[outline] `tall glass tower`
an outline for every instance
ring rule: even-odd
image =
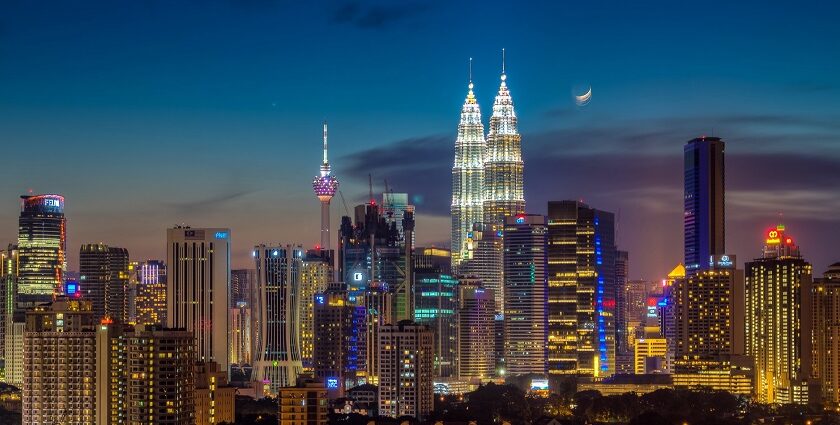
[[[452,172],[451,239],[452,264],[455,269],[465,259],[469,256],[469,237],[474,223],[481,222],[483,218],[483,203],[484,165],[485,143],[484,130],[481,118],[480,108],[473,92],[474,86],[470,77],[468,94],[462,107],[457,139],[455,143],[455,157]]]
[[[521,152],[521,138],[517,126],[517,120],[511,95],[506,84],[506,77],[503,60],[500,88],[494,102],[486,144],[486,152],[484,160],[484,196],[483,207],[484,223],[503,224],[505,216],[513,216],[525,213],[523,174],[524,165]]]
[[[50,301],[53,295],[60,292],[66,267],[66,222],[64,214],[64,196],[51,194],[21,196],[22,208],[19,219],[19,227],[18,246],[19,250],[18,293],[22,298],[31,298],[35,301]]]
[[[719,138],[706,136],[689,141],[684,148],[684,225],[685,267],[688,275],[693,275],[697,270],[705,269],[711,256],[725,255],[725,211],[724,198],[725,184],[724,161],[724,142]]]

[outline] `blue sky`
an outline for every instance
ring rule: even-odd
[[[840,172],[840,56],[836,55],[840,12],[833,2],[476,2],[331,2],[315,4],[266,0],[185,2],[33,2],[8,0],[0,9],[0,200],[0,242],[15,240],[18,196],[29,189],[66,195],[72,269],[81,243],[100,242],[127,247],[135,259],[163,257],[165,228],[175,224],[232,227],[237,266],[248,266],[248,247],[261,242],[300,242],[310,246],[318,239],[317,204],[309,186],[318,169],[321,120],[329,119],[333,166],[350,207],[366,198],[368,172],[381,192],[385,177],[396,191],[407,191],[418,200],[418,241],[442,245],[448,238],[449,170],[459,109],[466,93],[467,59],[473,56],[476,91],[486,120],[498,83],[502,47],[507,49],[507,69],[523,136],[528,210],[544,213],[546,200],[575,198],[622,214],[618,242],[630,252],[632,277],[659,278],[681,257],[681,155],[683,142],[702,134],[722,136],[727,142],[727,247],[742,260],[759,255],[762,231],[782,218],[818,271],[840,258],[834,244],[840,234]],[[579,85],[592,85],[593,101],[584,108],[574,107],[570,91]],[[339,198],[333,205],[334,222],[343,211]]]

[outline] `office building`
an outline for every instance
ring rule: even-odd
[[[812,351],[812,376],[821,389],[821,401],[828,408],[835,408],[840,407],[840,263],[833,263],[824,274],[822,279],[815,279],[811,290],[812,304],[813,344]]]
[[[0,359],[6,360],[6,339],[7,326],[11,325],[15,309],[15,303],[17,292],[17,276],[19,253],[16,245],[9,244],[7,249],[0,251]]]
[[[135,318],[135,324],[152,325],[158,325],[162,326],[166,324],[167,303],[166,305],[167,282],[166,267],[162,260],[147,260],[136,265],[134,269],[136,284],[134,302],[136,315]]]
[[[50,425],[60,423],[95,423],[96,381],[96,329],[97,323],[92,312],[91,302],[75,300],[58,300],[54,302],[40,305],[26,312],[26,320],[24,336],[23,364],[22,413],[23,423]]]
[[[429,269],[436,270],[442,273],[452,274],[451,261],[451,251],[447,249],[432,247],[429,248],[421,247],[416,248],[413,257],[413,266],[414,270],[421,269]]]
[[[176,227],[167,229],[167,327],[184,329],[194,334],[196,347],[195,353],[196,361],[214,361],[222,365],[229,365],[228,355],[229,343],[228,335],[230,260],[230,230],[221,228],[202,228]]]
[[[484,180],[483,223],[505,224],[505,217],[525,214],[524,183],[523,179],[524,165],[522,158],[521,137],[518,131],[518,124],[511,95],[507,86],[503,59],[500,88],[495,98],[486,141],[486,149],[484,157]]]
[[[328,283],[332,280],[333,270],[328,258],[324,255],[327,252],[320,250],[308,250],[301,264],[298,302],[299,308],[301,360],[304,372],[311,373],[313,369],[314,329],[314,303],[315,295],[325,291]]]
[[[495,304],[496,312],[502,313],[504,304],[504,291],[502,287],[504,280],[503,223],[476,223],[469,234],[467,242],[469,253],[469,258],[463,262],[459,270],[459,275],[477,278],[484,287],[493,291],[496,297]]]
[[[495,342],[494,338],[495,330],[495,297],[492,290],[476,285],[467,285],[461,284],[457,289],[460,294],[458,298],[459,304],[457,312],[458,342],[458,371],[457,376],[462,379],[483,381],[495,377]]]
[[[321,228],[320,232],[321,240],[319,247],[326,252],[330,252],[330,201],[338,189],[339,185],[339,181],[331,173],[331,167],[328,161],[327,125],[326,120],[323,124],[323,161],[320,168],[320,174],[313,179],[313,189],[321,204]]]
[[[684,147],[684,227],[685,267],[689,276],[700,270],[706,269],[709,257],[725,255],[725,206],[724,199],[725,191],[724,142],[719,138],[706,136],[689,141]]]
[[[455,154],[452,172],[451,232],[452,266],[455,271],[463,260],[468,258],[469,253],[467,243],[468,235],[472,230],[474,223],[483,222],[484,178],[484,165],[486,145],[480,109],[473,92],[474,86],[470,75],[467,96],[461,110],[458,134],[455,143]]]
[[[93,305],[93,313],[95,318],[100,319],[106,316],[116,321],[124,323],[128,322],[128,306],[129,260],[128,251],[123,248],[113,247],[100,243],[98,244],[85,244],[81,246],[79,258],[80,288],[83,294],[83,298],[91,301]]]
[[[252,329],[254,365],[253,380],[255,384],[262,386],[262,395],[276,395],[279,388],[292,385],[302,371],[300,343],[299,294],[300,277],[304,253],[303,247],[294,245],[276,246],[259,245],[254,248],[257,282],[257,293],[252,310],[256,324]]]
[[[231,328],[230,335],[230,339],[231,347],[229,352],[231,365],[235,365],[240,367],[252,364],[252,325],[253,321],[250,307],[244,301],[240,301],[238,306],[230,309],[230,324]]]
[[[327,391],[323,383],[312,379],[299,378],[295,386],[286,387],[279,390],[278,398],[279,412],[278,416],[280,425],[326,425],[328,421],[328,402]]]
[[[244,301],[249,307],[252,303],[252,298],[256,284],[256,277],[255,270],[251,269],[235,269],[231,271],[230,308],[238,306],[240,302]]]
[[[394,305],[392,293],[380,282],[374,282],[365,292],[363,296],[363,303],[365,315],[365,325],[364,334],[365,342],[363,346],[359,346],[360,352],[364,352],[365,381],[369,384],[378,385],[379,361],[378,343],[381,326],[387,324],[391,324],[394,316],[392,310]]]
[[[195,424],[202,424],[235,423],[235,398],[236,388],[228,385],[227,372],[214,362],[195,364]]]
[[[802,258],[798,247],[791,236],[785,233],[784,226],[780,225],[767,231],[763,256],[746,264],[746,353],[755,360],[755,384],[754,391],[757,401],[764,403],[807,404],[809,396],[808,380],[811,376],[811,357],[812,353],[811,265]]]
[[[396,324],[383,325],[380,330],[379,351],[380,362],[379,381],[379,415],[389,417],[413,416],[421,421],[433,411],[433,373],[434,353],[433,333],[425,326],[408,321],[403,321]]]
[[[617,250],[615,260],[615,285],[616,289],[615,298],[616,303],[615,312],[615,325],[616,365],[616,373],[628,373],[633,370],[632,359],[633,355],[628,344],[627,330],[628,320],[627,287],[627,283],[629,279],[629,253],[626,251]]]
[[[55,295],[60,293],[66,270],[66,220],[64,214],[64,196],[51,194],[21,196],[22,206],[19,219],[18,248],[19,261],[18,268],[18,291],[19,301],[28,303],[28,307],[34,302],[51,301]]]
[[[356,306],[349,302],[348,292],[339,284],[333,284],[327,291],[315,295],[313,361],[314,376],[325,383],[331,399],[343,396],[345,390],[361,383],[366,376],[365,372],[366,338],[366,312],[364,306]]]
[[[458,280],[450,275],[439,272],[433,269],[415,269],[415,308],[414,320],[417,324],[427,326],[434,334],[434,377],[454,377],[457,371],[457,327],[456,312],[458,308]]]
[[[615,374],[615,317],[617,288],[615,278],[615,264],[616,248],[614,242],[614,217],[612,213],[596,209],[577,201],[548,202],[548,372],[554,374],[572,374],[602,377]]]
[[[546,372],[546,345],[547,313],[546,309],[547,281],[546,271],[547,265],[546,248],[548,228],[545,217],[541,215],[520,215],[506,218],[504,233],[504,278],[505,301],[503,322],[504,326],[504,355],[506,375],[514,375],[532,373],[541,374]]]

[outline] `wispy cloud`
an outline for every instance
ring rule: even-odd
[[[239,190],[220,193],[206,198],[191,200],[176,202],[170,202],[165,204],[179,213],[188,213],[196,210],[200,210],[210,208],[217,209],[224,205],[242,198],[255,192],[252,190]]]
[[[373,4],[367,2],[357,1],[351,1],[340,5],[334,12],[332,16],[332,21],[336,23],[347,24],[351,25],[364,29],[380,29],[391,26],[395,23],[417,15],[427,11],[430,7],[430,3],[426,2],[404,1],[400,2]]]

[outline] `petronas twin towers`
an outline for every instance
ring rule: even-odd
[[[453,267],[470,258],[471,235],[475,223],[503,225],[505,217],[524,213],[525,207],[523,184],[523,162],[521,152],[521,137],[517,128],[517,120],[511,96],[507,86],[503,59],[500,88],[494,102],[492,115],[489,124],[489,131],[485,138],[480,109],[473,92],[474,85],[470,77],[469,90],[462,110],[455,147],[455,158],[452,173],[453,179],[451,212],[452,226],[451,243]]]

